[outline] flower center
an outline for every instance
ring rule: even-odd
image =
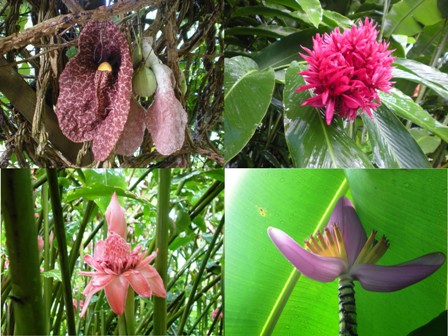
[[[118,274],[121,274],[128,270],[136,267],[140,259],[140,257],[137,251],[131,252],[129,246],[123,238],[119,235],[111,231],[108,237],[105,242],[104,259],[100,262],[102,266],[107,268],[113,271]]]
[[[332,228],[326,227],[323,235],[319,230],[315,236],[311,235],[310,238],[305,241],[305,245],[307,246],[310,251],[321,256],[343,258],[341,259],[347,260],[347,257],[343,240],[339,229],[337,224],[333,224]]]
[[[368,239],[364,245],[356,259],[355,264],[373,264],[377,262],[384,254],[390,246],[389,242],[384,235],[383,235],[379,241],[375,239],[377,231],[373,230]]]
[[[99,71],[111,72],[112,71],[112,67],[110,63],[108,62],[103,62],[101,63],[100,63],[97,69]]]

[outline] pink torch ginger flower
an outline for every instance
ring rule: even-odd
[[[125,216],[125,212],[124,208],[120,206],[116,193],[114,193],[105,214],[106,220],[108,224],[108,230],[116,233],[122,237],[122,238],[126,239],[126,232],[127,232]]]
[[[113,231],[109,231],[109,235],[105,241],[99,241],[95,246],[94,256],[86,255],[83,260],[90,266],[96,270],[96,272],[78,272],[82,275],[91,276],[91,280],[83,292],[86,297],[84,305],[80,315],[82,318],[85,314],[89,303],[93,295],[103,289],[105,290],[106,297],[109,304],[112,309],[118,316],[124,314],[127,293],[129,285],[142,297],[148,298],[153,294],[160,297],[165,298],[166,294],[163,281],[155,268],[149,264],[157,255],[156,251],[147,257],[145,253],[140,253],[141,247],[137,245],[132,252],[130,247],[122,237]]]
[[[443,265],[446,256],[442,253],[431,253],[395,266],[382,266],[374,264],[384,255],[390,244],[384,236],[378,241],[375,240],[376,231],[372,232],[368,238],[350,201],[346,198],[340,198],[333,212],[328,225],[324,230],[324,234],[317,233],[316,237],[311,236],[305,243],[309,251],[305,250],[283,231],[272,227],[268,228],[268,233],[272,241],[280,251],[303,275],[320,282],[332,282],[336,277],[359,281],[364,289],[371,291],[388,292],[399,290],[422,280],[430,275]]]
[[[390,55],[392,51],[387,50],[389,43],[375,41],[378,33],[373,22],[366,18],[364,22],[359,23],[358,27],[354,26],[350,29],[341,33],[338,27],[330,34],[318,35],[313,39],[313,50],[302,47],[309,55],[300,54],[309,64],[309,68],[299,73],[304,76],[307,84],[297,89],[296,92],[312,89],[315,95],[305,101],[302,105],[310,105],[317,108],[326,108],[326,123],[330,124],[335,113],[350,120],[355,120],[358,109],[372,117],[371,110],[380,105],[380,99],[376,90],[387,92],[391,89],[391,65],[395,58]]]

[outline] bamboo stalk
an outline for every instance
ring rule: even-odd
[[[47,169],[48,182],[51,199],[53,213],[55,234],[57,239],[59,251],[59,257],[62,279],[63,290],[66,312],[66,317],[69,335],[76,335],[76,327],[74,318],[73,301],[71,288],[71,284],[69,264],[65,231],[65,227],[63,219],[59,189],[57,173],[56,169]]]
[[[32,192],[30,170],[26,169],[9,169],[1,171],[1,200],[6,232],[6,243],[10,260],[9,269],[11,275],[12,287],[11,299],[16,323],[14,332],[18,335],[43,335],[47,334],[46,326],[47,324],[44,312],[41,286],[37,239],[37,232],[34,217],[33,197]]]
[[[168,233],[169,223],[170,195],[171,169],[159,169],[159,187],[158,200],[157,223],[157,242],[158,254],[155,262],[155,266],[165,284],[167,280],[168,243],[169,237]],[[164,298],[155,297],[154,310],[154,335],[166,335],[167,332],[166,299]]]

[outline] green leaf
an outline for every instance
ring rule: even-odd
[[[290,153],[296,167],[322,168],[337,167],[373,167],[367,157],[356,144],[352,139],[348,137],[343,129],[334,122],[330,125],[326,125],[324,118],[318,110],[309,106],[302,107],[300,104],[310,97],[310,93],[306,91],[296,93],[295,90],[299,87],[305,85],[303,77],[297,74],[306,68],[293,61],[287,71],[286,76],[284,92],[285,118],[284,116],[285,133]]]
[[[354,23],[353,20],[350,19],[337,12],[332,11],[328,10],[324,10],[323,13],[322,23],[326,24],[327,25],[332,28],[341,27],[339,28],[344,28],[348,29],[351,28]]]
[[[266,233],[268,226],[276,227],[286,232],[301,245],[317,229],[326,225],[334,202],[348,190],[343,171],[336,169],[250,170],[228,169],[226,173],[226,205],[225,248],[226,264],[225,269],[226,293],[225,330],[228,335],[268,335],[262,333],[264,325],[274,311],[274,306],[286,287],[293,268],[271,242]],[[389,239],[391,246],[379,263],[383,265],[393,265],[436,251],[446,251],[446,194],[447,172],[440,170],[409,170],[347,169],[346,173],[352,196],[361,221],[368,234],[375,229]],[[405,335],[428,321],[445,309],[446,287],[446,263],[440,270],[419,283],[399,291],[390,293],[379,293],[366,291],[355,281],[359,335],[375,335],[388,336]],[[324,336],[338,334],[338,313],[337,282],[322,283],[300,276],[279,317],[272,335],[303,335]]]
[[[412,81],[421,83],[427,86],[432,89],[438,94],[445,99],[448,99],[448,75],[434,68],[413,60],[396,58],[393,65],[398,68],[393,69],[393,73],[394,77],[408,79]]]
[[[225,60],[225,77],[224,82],[225,94],[224,99],[225,109],[224,113],[225,137],[225,150],[224,155],[227,161],[237,155],[248,142],[266,113],[272,97],[275,81],[274,70],[270,68],[260,71],[256,62],[249,58],[238,56],[233,58]]]
[[[427,159],[419,146],[411,135],[396,116],[385,106],[380,106],[373,113],[373,120],[366,115],[361,115],[370,137],[373,147],[376,164],[381,168],[428,168],[430,167]]]
[[[424,153],[427,154],[433,153],[441,143],[441,139],[438,137],[432,135],[426,130],[418,128],[412,128],[411,130],[410,128],[410,133],[414,138]]]
[[[323,11],[319,0],[298,0],[298,2],[303,10],[305,12],[309,19],[312,24],[317,28],[321,22],[322,21],[322,17]]]
[[[96,201],[100,197],[104,197],[108,198],[109,202],[114,192],[119,196],[124,196],[145,203],[146,201],[141,199],[131,192],[122,189],[118,187],[113,186],[109,186],[99,183],[93,183],[87,186],[74,189],[67,192],[65,200],[66,202],[70,202],[74,200],[79,198],[83,198]]]
[[[438,23],[442,18],[440,12],[437,7],[437,0],[403,0],[394,4],[385,18],[384,23],[384,35],[389,36],[393,34],[399,34],[411,36],[420,32],[424,26],[432,25]]]
[[[44,278],[52,278],[58,281],[62,282],[61,273],[59,270],[53,270],[55,269],[47,271],[41,273]]]
[[[252,27],[243,26],[239,27],[233,27],[226,29],[226,36],[239,35],[246,35],[253,36],[255,35],[259,37],[266,37],[279,38],[287,36],[298,31],[298,29],[292,27],[288,27],[273,25],[258,25],[260,26]]]
[[[178,203],[176,208],[176,218],[175,222],[176,226],[176,234],[186,231],[189,227],[191,223],[191,219],[189,215],[187,210],[179,203]]]
[[[232,18],[244,16],[261,15],[265,17],[281,17],[292,20],[297,20],[300,18],[292,12],[286,10],[282,10],[277,8],[273,8],[261,6],[247,6],[243,7],[240,7],[233,11],[231,16]]]
[[[292,61],[300,59],[299,52],[305,52],[301,47],[305,47],[312,48],[312,38],[316,35],[317,31],[313,28],[291,34],[270,45],[258,52],[254,53],[253,58],[257,63],[261,69],[265,69],[269,67],[277,68],[291,63]]]
[[[430,114],[417,104],[409,97],[397,89],[392,89],[390,95],[383,92],[379,92],[381,102],[396,114],[401,117],[410,120],[415,124],[441,137],[444,141],[448,141],[448,127],[433,119]]]
[[[436,317],[429,322],[423,326],[411,332],[408,336],[425,336],[429,335],[434,336],[447,336],[447,311],[445,310]]]

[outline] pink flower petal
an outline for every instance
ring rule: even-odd
[[[87,287],[86,288],[87,292],[85,291],[82,293],[86,296],[82,310],[80,314],[80,317],[84,317],[85,314],[88,307],[88,305],[93,295],[98,292],[103,288],[99,287],[94,287],[89,283]]]
[[[362,287],[370,291],[387,292],[396,291],[411,285],[424,279],[433,273],[442,266],[445,261],[445,255],[441,253],[432,253],[415,259],[405,263],[393,266],[383,266],[368,264],[354,265],[350,271],[350,275],[361,283]]]
[[[129,285],[128,281],[124,277],[120,276],[116,276],[114,280],[109,283],[105,288],[106,297],[110,306],[114,312],[118,315],[122,315],[125,309],[126,300],[127,292]]]
[[[156,92],[155,99],[153,103],[146,113],[146,125],[150,132],[153,141],[158,152],[163,155],[170,155],[182,148],[185,136],[185,129],[187,121],[187,115],[183,107],[176,97],[172,86],[171,71],[167,66],[160,64],[153,67],[158,85]]]
[[[130,156],[134,154],[137,149],[142,145],[143,139],[146,127],[144,120],[145,120],[145,110],[138,102],[135,98],[132,98],[128,118],[124,127],[124,129],[117,143],[116,148],[116,153],[120,155]]]
[[[140,296],[148,298],[151,296],[152,292],[149,284],[145,278],[143,274],[138,271],[132,271],[124,274],[127,278],[132,287]]]
[[[338,201],[333,211],[328,223],[328,228],[333,232],[332,224],[337,224],[341,232],[345,247],[349,263],[349,264],[353,264],[361,250],[367,240],[366,233],[350,200],[345,197],[341,197]]]
[[[126,224],[125,213],[125,209],[120,206],[116,193],[114,192],[112,198],[108,207],[105,213],[106,220],[108,224],[108,230],[116,233],[124,239],[126,239],[127,228]]]
[[[148,282],[154,295],[164,298],[166,297],[166,292],[164,284],[162,279],[157,271],[154,267],[150,265],[146,265],[146,266],[139,268],[139,270],[144,276]]]
[[[268,235],[279,250],[302,274],[312,279],[322,282],[328,282],[332,281],[337,277],[345,272],[346,266],[343,260],[339,258],[323,257],[314,254],[306,250],[296,243],[292,238],[282,231],[272,227],[268,227]]]

